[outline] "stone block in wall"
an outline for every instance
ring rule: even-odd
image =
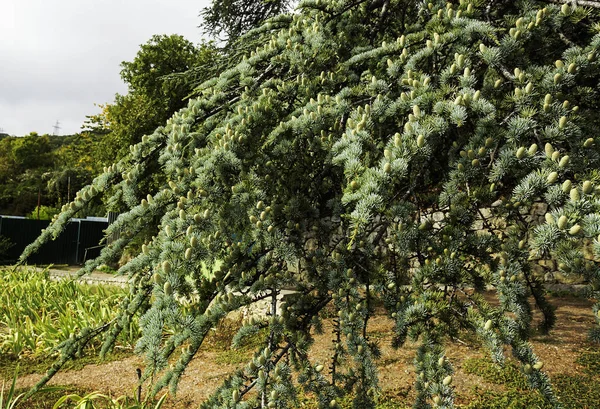
[[[443,212],[439,211],[438,212],[434,212],[432,217],[435,222],[440,222],[444,220],[445,219],[445,215]]]
[[[483,224],[483,220],[479,219],[478,219],[474,221],[472,225],[472,229],[477,230],[483,230],[484,225]]]
[[[582,249],[584,258],[587,260],[595,260],[594,250],[593,247],[593,243],[591,240],[587,239],[584,242]]]
[[[546,274],[546,269],[542,266],[536,263],[535,263],[533,264],[532,265],[532,270],[534,275],[540,277],[544,276],[545,272]]]
[[[551,259],[542,259],[538,261],[538,263],[539,265],[549,270],[553,271],[557,270],[556,261]]]
[[[486,208],[481,208],[479,210],[482,216],[483,217],[487,219],[492,217],[493,216],[491,210],[492,209]]]
[[[538,216],[543,216],[547,213],[548,209],[548,205],[545,203],[539,202],[532,204],[532,209],[531,213]]]

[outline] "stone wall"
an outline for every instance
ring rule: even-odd
[[[546,259],[531,257],[533,273],[548,283],[565,282],[582,282],[583,279],[578,277],[568,277],[559,271],[558,263],[553,259]],[[473,230],[483,232],[488,232],[484,227],[486,223],[500,230],[506,228],[506,224],[503,218],[494,217],[493,209],[504,204],[500,200],[493,203],[491,208],[480,208],[480,216],[475,221],[473,225]],[[541,202],[533,204],[529,212],[525,211],[522,212],[524,219],[529,223],[536,225],[546,223],[545,216],[548,211],[548,204]],[[435,229],[441,227],[441,223],[448,216],[443,211],[424,211],[421,217],[421,222],[428,220],[432,221]],[[591,241],[584,246],[584,258],[587,260],[594,260],[592,244]]]

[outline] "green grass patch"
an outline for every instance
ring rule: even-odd
[[[600,388],[597,387],[598,380],[590,376],[577,376],[557,375],[552,378],[552,382],[555,392],[563,406],[564,409],[596,409],[600,407]],[[537,391],[512,388],[506,391],[501,392],[489,391],[479,391],[476,386],[474,389],[474,395],[478,396],[476,400],[462,407],[464,409],[527,409],[531,408],[542,409],[551,409],[552,407]]]
[[[298,399],[300,404],[299,406],[304,409],[319,409],[318,399],[312,394],[308,395],[301,392],[298,395]],[[344,409],[348,409],[352,408],[352,400],[351,396],[346,396],[336,400],[339,408]]]
[[[253,357],[252,351],[248,350],[231,349],[226,351],[220,352],[215,358],[215,363],[219,364],[234,365],[238,365],[247,363]]]
[[[488,359],[484,358],[468,358],[463,364],[463,368],[466,373],[480,376],[490,383],[504,385],[511,388],[525,389],[528,388],[528,382],[525,376],[514,363],[508,362],[501,366],[492,362]]]
[[[545,402],[544,398],[539,393],[532,391],[524,392],[520,390],[511,389],[505,392],[492,392],[490,391],[480,392],[475,389],[474,393],[478,396],[475,401],[460,407],[464,409],[550,409],[553,407]]]
[[[408,395],[412,386],[408,385],[403,388],[401,388],[391,391],[386,391],[381,395],[377,398],[377,409],[408,409],[412,407],[412,402],[408,402]]]
[[[0,377],[4,379],[11,379],[18,367],[18,375],[21,376],[32,374],[44,374],[50,366],[54,363],[54,358],[50,357],[27,357],[17,360],[8,356],[0,355]],[[62,371],[69,370],[79,370],[90,364],[100,364],[124,359],[133,355],[133,351],[116,351],[102,359],[97,355],[90,353],[74,360],[66,363],[63,367]]]
[[[600,388],[598,388],[598,378],[590,376],[574,376],[558,375],[552,378],[553,385],[555,386],[557,394],[563,404],[565,409],[591,409],[600,407]]]
[[[106,274],[116,275],[118,272],[119,271],[105,264],[104,264],[100,266],[95,270]]]
[[[478,375],[487,381],[494,384],[503,385],[506,390],[502,391],[481,391],[476,385],[473,389],[473,394],[477,398],[465,406],[461,406],[465,409],[526,409],[530,408],[543,409],[549,409],[553,407],[543,399],[539,391],[530,389],[527,380],[514,363],[507,363],[504,367],[500,367],[487,359],[473,358],[465,361],[464,370],[468,373]],[[600,388],[597,387],[600,368],[600,353],[592,352],[583,352],[576,361],[585,367],[586,374],[573,376],[560,374],[553,376],[551,380],[555,393],[565,409],[591,409],[600,407]]]
[[[394,392],[389,392],[384,393],[377,398],[375,409],[411,409],[412,404],[406,403],[404,398],[406,397],[405,392],[411,389],[409,388],[399,392],[400,396]],[[319,407],[316,396],[299,393],[299,399],[300,407],[304,409],[318,409]],[[354,409],[353,402],[353,395],[348,395],[336,400],[340,409]]]
[[[576,361],[576,363],[584,367],[584,372],[590,375],[600,375],[600,352],[586,351],[581,354]]]
[[[224,320],[219,323],[216,328],[209,333],[203,344],[203,349],[216,352],[227,351],[231,349],[233,339],[240,328],[242,324],[240,320]],[[243,344],[237,350],[253,350],[263,345],[266,339],[268,331],[265,327],[253,335],[245,338]]]
[[[215,359],[216,364],[225,364],[238,365],[246,363],[252,358],[254,352],[264,347],[268,332],[267,328],[259,330],[256,334],[245,337],[243,343],[237,348],[232,348],[232,342],[235,335],[241,326],[241,321],[227,320],[219,323],[215,330],[211,332],[205,341],[204,345],[204,349],[208,351],[217,352]]]
[[[584,290],[562,289],[551,289],[547,291],[548,296],[553,298],[570,299],[588,299],[586,292]]]

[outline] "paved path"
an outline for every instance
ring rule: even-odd
[[[127,287],[127,277],[123,276],[104,273],[99,271],[96,271],[90,274],[86,274],[76,280],[80,282],[90,284],[104,284],[115,285],[123,287]],[[63,270],[56,268],[50,268],[48,270],[51,279],[71,279],[75,277],[77,271]],[[39,271],[43,271],[46,269],[38,267],[28,266],[26,268],[33,268]]]
[[[79,282],[90,284],[102,284],[115,285],[123,287],[127,286],[128,277],[104,273],[99,271],[95,271],[78,279]],[[561,293],[563,292],[585,296],[589,285],[583,284],[544,283],[544,286],[547,291]],[[48,270],[51,278],[56,279],[64,279],[72,278],[76,275],[76,270],[62,270],[58,268],[50,268]],[[284,291],[280,294],[287,295],[294,292],[292,291]],[[40,271],[45,270],[39,267],[27,266],[30,268],[34,268]],[[487,289],[489,290],[493,290],[493,286]]]

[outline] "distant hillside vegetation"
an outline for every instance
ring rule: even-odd
[[[89,183],[98,170],[99,163],[93,159],[96,144],[92,136],[86,133],[62,136],[42,135],[33,132],[26,136],[18,137],[0,134],[0,214],[25,216],[35,211],[39,200],[41,205],[50,208],[59,208],[70,199],[83,186]]]

